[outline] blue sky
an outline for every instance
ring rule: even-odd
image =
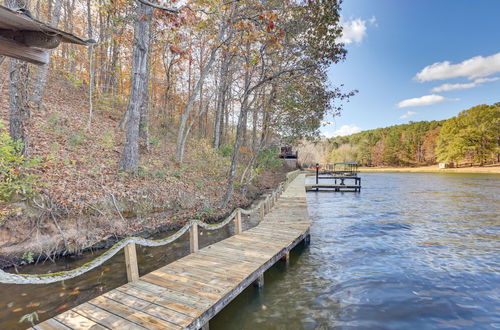
[[[500,101],[500,0],[344,0],[342,15],[344,29],[344,39],[348,53],[346,61],[333,66],[328,73],[332,85],[344,84],[344,91],[358,89],[359,93],[344,104],[344,109],[340,117],[326,119],[332,123],[321,128],[325,136],[343,135],[357,131],[405,123],[411,121],[447,119],[477,104],[491,104]]]

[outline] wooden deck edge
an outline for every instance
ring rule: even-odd
[[[279,251],[279,252],[241,282],[240,282],[236,288],[232,290],[224,297],[206,311],[196,320],[185,328],[191,330],[198,330],[207,323],[219,312],[225,307],[244,290],[258,279],[261,275],[278,261],[288,252],[294,248],[311,234],[309,227],[304,233],[299,236],[288,246]]]

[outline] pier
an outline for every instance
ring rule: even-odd
[[[234,218],[235,236],[198,250],[198,227],[195,223],[189,228],[191,248],[191,254],[143,276],[139,277],[134,243],[126,245],[125,250],[129,283],[117,288],[32,327],[37,330],[62,329],[208,329],[209,320],[232,301],[237,295],[250,285],[264,286],[264,272],[280,260],[288,261],[290,250],[302,242],[309,243],[309,221],[304,181],[306,175],[300,174],[285,185],[286,189],[280,190],[265,201],[260,209],[263,220],[255,227],[245,231],[241,231],[241,212],[237,212]]]
[[[359,192],[361,191],[361,177],[358,176],[358,162],[343,162],[341,163],[327,164],[324,170],[320,171],[320,165],[316,163],[315,170],[315,184],[305,184],[306,191],[319,191],[320,189],[325,191],[340,192],[344,191]],[[330,182],[322,183],[319,180],[331,180]],[[347,183],[350,179],[354,183]]]

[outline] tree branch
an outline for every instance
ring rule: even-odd
[[[178,8],[165,7],[160,5],[155,4],[147,0],[136,0],[144,5],[145,5],[172,13],[177,14],[181,12],[182,10],[187,9],[191,11],[192,12],[201,12],[208,15],[214,14],[217,12],[208,12],[204,9],[200,8],[193,8],[188,5],[185,5]],[[232,3],[238,2],[241,0],[233,0],[225,2],[221,6],[221,7]]]

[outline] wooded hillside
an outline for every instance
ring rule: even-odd
[[[322,161],[329,162],[357,161],[366,166],[407,166],[430,165],[439,162],[452,163],[456,165],[463,163],[472,163],[480,165],[490,162],[499,162],[500,148],[500,102],[490,106],[486,105],[480,105],[461,112],[455,117],[441,121],[424,121],[369,130],[352,135],[332,138],[326,142]]]
[[[1,193],[3,218],[0,222],[1,242],[13,246],[34,231],[39,240],[77,248],[113,234],[123,235],[175,222],[173,215],[184,209],[212,218],[241,203],[249,203],[249,191],[266,171],[276,169],[275,158],[279,144],[317,135],[324,116],[338,113],[341,109],[333,106],[333,99],[343,99],[351,95],[327,84],[327,68],[345,58],[346,51],[338,40],[342,32],[339,21],[340,1],[262,1],[244,0],[222,1],[189,1],[185,4],[153,0],[5,0],[6,6],[79,36],[98,41],[88,48],[65,43],[51,51],[51,64],[39,67],[18,60],[1,58],[1,92],[3,125],[1,129],[2,184]],[[154,221],[145,220],[150,212],[165,212]]]

